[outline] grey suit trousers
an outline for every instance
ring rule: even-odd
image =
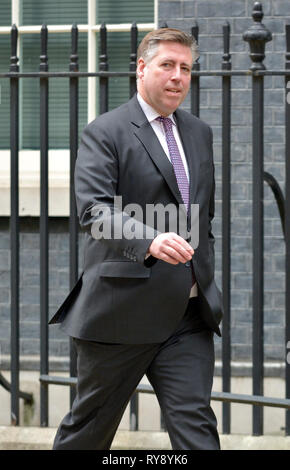
[[[109,449],[126,407],[135,389],[145,373],[155,391],[161,408],[173,450],[218,450],[219,446],[216,418],[210,406],[210,398],[212,386],[214,365],[214,355],[213,332],[205,327],[194,311],[194,299],[190,302],[186,312],[174,334],[161,344],[138,344],[134,345],[102,343],[74,338],[77,350],[77,367],[78,373],[77,394],[71,410],[64,418],[59,427],[55,439],[53,449],[58,450],[76,449],[97,450]]]

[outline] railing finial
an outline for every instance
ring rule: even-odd
[[[18,72],[19,70],[18,60],[19,60],[17,56],[17,47],[18,31],[17,27],[14,23],[11,29],[11,48],[10,67],[10,72]]]
[[[70,65],[70,71],[78,71],[78,28],[76,23],[75,22],[72,26],[71,33],[71,46]]]
[[[223,69],[227,69],[230,70],[231,66],[230,41],[230,25],[228,21],[225,21],[224,25],[223,26],[223,43],[224,47],[223,60],[222,65]]]
[[[198,45],[198,43],[199,27],[197,22],[198,21],[194,20],[193,25],[191,28],[191,34],[192,36],[195,40]]]
[[[41,28],[41,49],[40,62],[40,66],[39,71],[44,72],[48,71],[48,58],[47,54],[48,38],[48,29],[46,24],[43,24]]]
[[[243,39],[249,43],[250,47],[250,57],[253,63],[250,68],[252,71],[260,69],[261,70],[265,69],[265,65],[263,63],[265,56],[265,43],[272,40],[272,34],[265,26],[262,22],[263,16],[262,4],[259,2],[255,2],[252,15],[254,23],[243,35]]]
[[[287,23],[285,27],[286,39],[286,69],[289,69],[290,67],[290,23]]]
[[[99,57],[99,70],[101,71],[105,71],[108,69],[107,56],[107,30],[106,25],[104,22],[101,24],[100,33],[100,51],[101,53]]]

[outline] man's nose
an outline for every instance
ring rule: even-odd
[[[175,80],[180,80],[181,76],[181,70],[179,66],[176,66],[173,72],[172,79]]]

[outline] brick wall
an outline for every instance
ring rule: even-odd
[[[39,218],[21,218],[20,227],[20,336],[20,354],[24,356],[38,355],[40,351],[40,310],[39,306],[40,290],[40,262],[39,239]],[[49,241],[49,317],[53,315],[65,298],[69,291],[69,249],[68,218],[52,218],[49,223],[50,230]],[[3,358],[10,354],[10,246],[9,223],[8,218],[1,218],[0,223],[0,369],[6,366],[6,359],[3,363]],[[57,326],[49,327],[49,354],[56,357],[67,355],[69,350],[67,336],[61,332]],[[80,236],[79,265],[81,270],[83,252],[82,245],[83,235],[81,232]]]
[[[231,294],[232,308],[231,332],[233,345],[232,352],[234,360],[251,359],[252,330],[251,326],[252,312],[252,135],[252,115],[251,106],[252,94],[250,77],[232,77],[232,132],[231,136],[232,148],[232,181],[231,185],[232,197],[231,209],[232,213],[232,290]],[[248,44],[242,40],[242,34],[253,23],[252,12],[254,1],[246,0],[159,0],[159,25],[166,21],[169,27],[178,27],[189,33],[195,19],[199,26],[199,44],[201,69],[216,70],[221,69],[223,49],[222,27],[227,19],[231,28],[231,60],[233,69],[248,69],[251,64]],[[277,207],[271,191],[265,183],[264,190],[265,230],[265,357],[269,360],[285,360],[285,340],[284,336],[285,314],[285,246]],[[265,129],[264,138],[265,164],[264,169],[274,175],[285,192],[285,146],[284,114],[285,100],[284,77],[265,77]],[[221,77],[201,77],[200,117],[212,126],[214,135],[214,147],[216,171],[216,216],[214,224],[214,231],[216,238],[216,280],[221,286],[221,97]],[[263,22],[272,33],[274,39],[266,45],[266,58],[264,62],[268,69],[284,69],[286,48],[285,39],[285,25],[290,19],[290,0],[263,0],[262,3],[264,15]],[[184,108],[189,110],[189,99],[184,104]],[[220,352],[220,340],[217,340],[217,351]]]

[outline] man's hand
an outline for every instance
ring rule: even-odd
[[[149,248],[148,253],[156,258],[160,259],[171,264],[177,265],[180,262],[185,263],[193,258],[194,251],[188,242],[187,242],[181,237],[175,233],[168,232],[160,234],[154,239]]]

